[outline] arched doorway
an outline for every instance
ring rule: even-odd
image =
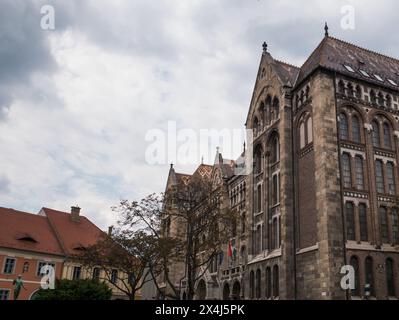
[[[229,300],[230,298],[230,288],[228,283],[226,283],[223,288],[223,300]]]
[[[233,300],[240,300],[240,295],[241,287],[239,282],[237,281],[236,281],[233,286],[232,297]]]
[[[206,298],[206,286],[205,281],[201,279],[198,284],[197,289],[197,294],[196,292],[197,300],[205,300]]]

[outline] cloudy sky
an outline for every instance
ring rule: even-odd
[[[110,208],[122,199],[137,199],[149,193],[163,191],[169,167],[167,163],[152,165],[147,162],[145,156],[149,143],[144,137],[154,129],[166,130],[168,120],[176,124],[178,129],[243,129],[260,58],[262,41],[267,41],[271,54],[277,58],[300,66],[322,38],[324,21],[328,21],[332,35],[395,57],[399,57],[399,42],[397,22],[398,1],[338,0],[216,0],[164,1],[80,0],[56,1],[0,0],[0,206],[35,212],[44,206],[68,211],[71,205],[80,205],[84,214],[104,229],[116,220]],[[50,4],[55,9],[55,30],[44,30],[40,27],[42,6]],[[355,7],[355,29],[346,30],[341,27],[342,9],[347,4]],[[177,171],[191,171],[194,165],[177,164]]]

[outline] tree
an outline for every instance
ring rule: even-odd
[[[112,291],[105,283],[94,280],[68,280],[65,279],[61,280],[56,280],[55,289],[53,290],[48,290],[40,289],[35,297],[35,300],[109,300],[112,295]]]
[[[209,177],[205,176],[193,176],[188,183],[175,186],[166,192],[164,202],[164,216],[178,219],[183,230],[181,234],[177,236],[183,245],[182,254],[184,258],[187,289],[187,300],[193,300],[195,292],[195,285],[200,278],[206,273],[214,259],[217,259],[223,245],[227,244],[231,231],[231,227],[236,218],[234,213],[231,210],[223,208],[224,195],[221,184],[216,182]]]

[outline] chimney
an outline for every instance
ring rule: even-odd
[[[108,229],[108,236],[111,236],[113,231],[113,226],[109,226]]]
[[[80,218],[80,212],[81,208],[78,206],[72,206],[71,209],[71,220],[74,222],[79,222]]]

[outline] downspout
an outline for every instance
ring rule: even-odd
[[[334,74],[334,92],[336,119],[337,132],[338,152],[338,162],[340,174],[340,192],[342,197],[341,202],[341,210],[342,224],[343,242],[343,246],[344,264],[347,265],[347,253],[346,244],[347,238],[346,240],[345,220],[344,207],[345,209],[344,202],[344,196],[342,184],[341,179],[342,181],[341,174],[342,170],[341,163],[341,150],[339,132],[338,111],[337,91],[336,84],[336,77],[337,73],[335,71]],[[349,291],[347,290],[345,291],[346,297],[346,299],[349,300]]]

